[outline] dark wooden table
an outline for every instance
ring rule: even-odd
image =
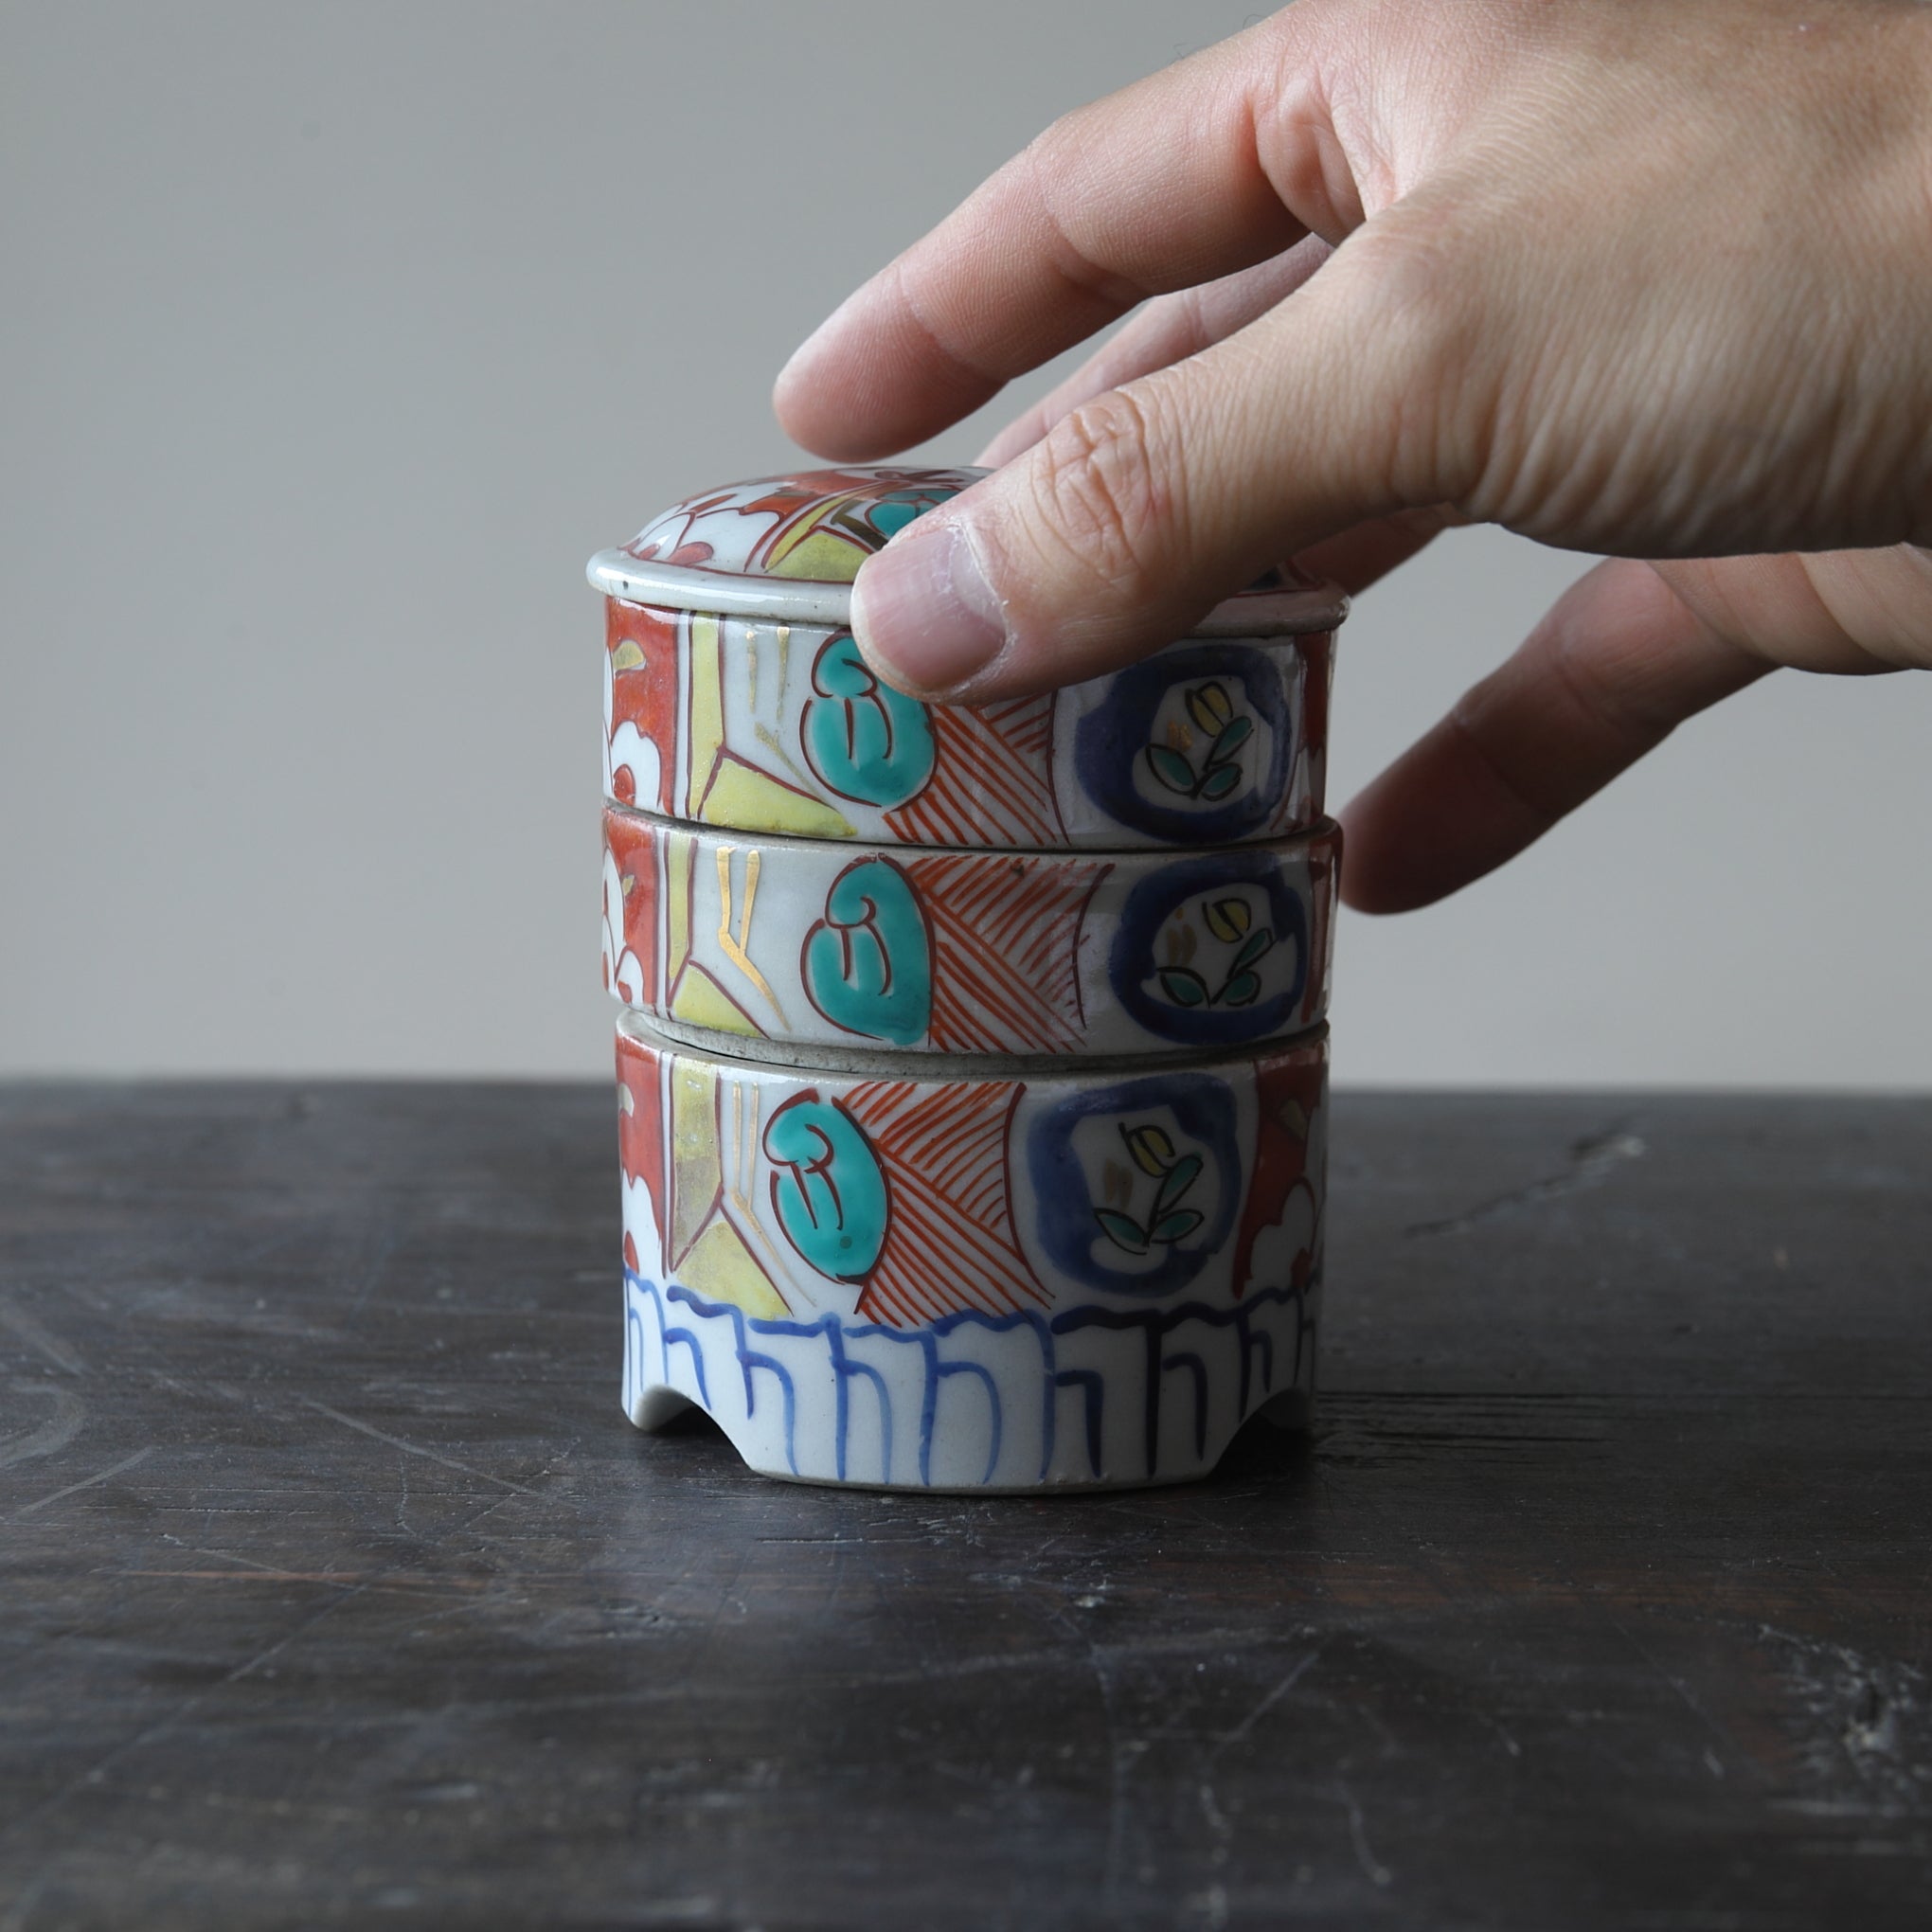
[[[0,1116],[0,1925],[889,1927],[1235,1926],[1862,1928],[1932,1923],[1932,1101],[1345,1097],[1337,1108],[1323,1402],[1315,1440],[1245,1437],[1210,1484],[1117,1497],[983,1501],[792,1489],[747,1475],[706,1423],[646,1440],[621,1419],[612,1107],[602,1088],[331,1084],[8,1089]]]

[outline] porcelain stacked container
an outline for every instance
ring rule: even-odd
[[[1250,1415],[1304,1422],[1314,1385],[1323,1231],[1327,984],[1339,840],[1321,815],[1327,707],[1339,595],[1278,575],[1216,609],[1194,635],[1108,677],[981,708],[924,706],[874,677],[850,632],[850,582],[867,556],[979,473],[870,468],[811,472],[722,488],[679,504],[589,567],[606,599],[604,976],[616,999],[624,1225],[625,1411],[646,1430],[698,1404],[756,1470],[802,1480],[1005,1492],[1149,1484],[1205,1475]]]

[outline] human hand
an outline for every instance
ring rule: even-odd
[[[1154,297],[1080,372],[990,447],[997,473],[914,525],[860,570],[853,617],[860,648],[887,680],[923,696],[979,702],[1086,678],[1159,647],[1284,555],[1359,591],[1453,522],[1490,521],[1555,546],[1604,554],[1507,661],[1348,808],[1347,899],[1371,911],[1424,904],[1503,862],[1700,709],[1780,664],[1835,672],[1932,666],[1932,8],[1899,0],[1303,0],[1256,27],[1059,121],[822,325],[778,379],[779,420],[808,448],[844,461],[889,455],[967,415],[1011,379]]]

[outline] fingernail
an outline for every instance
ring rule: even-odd
[[[921,520],[863,564],[853,584],[852,617],[854,635],[865,655],[888,682],[920,695],[941,695],[967,681],[997,657],[1008,640],[1003,606],[985,578],[967,532],[960,524]]]

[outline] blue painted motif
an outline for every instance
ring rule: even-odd
[[[835,1025],[857,1035],[908,1046],[923,1038],[930,1024],[932,991],[931,950],[925,920],[912,883],[892,860],[878,855],[853,863],[835,879],[826,898],[824,918],[809,930],[802,952],[802,975],[807,993],[816,1010]]]
[[[1085,1444],[1090,1471],[1097,1475],[1100,1472],[1102,1461],[1102,1436],[1105,1388],[1103,1379],[1098,1370],[1074,1368],[1057,1371],[1052,1378],[1051,1388],[1077,1387],[1082,1394]],[[1049,1412],[1053,1412],[1049,1397]]]
[[[1118,822],[1148,835],[1178,843],[1202,844],[1240,839],[1266,827],[1286,785],[1295,733],[1282,667],[1298,663],[1292,651],[1272,653],[1231,641],[1172,648],[1116,674],[1105,696],[1078,724],[1074,751],[1075,770],[1087,796]],[[1165,697],[1177,688],[1200,742],[1195,751],[1185,754],[1157,738],[1155,721]]]
[[[877,1261],[887,1230],[888,1204],[884,1172],[863,1131],[840,1105],[809,1089],[778,1108],[765,1126],[761,1146],[774,1170],[770,1186],[774,1210],[784,1233],[810,1266],[833,1279],[861,1281]]]
[[[772,1356],[747,1349],[741,1333],[737,1355],[742,1372],[746,1415],[753,1415],[756,1406],[753,1369],[769,1373],[778,1383],[784,1405],[784,1432],[792,1474],[798,1474],[796,1447],[796,1391],[789,1371]],[[703,1305],[688,1291],[672,1288],[672,1297],[687,1299],[695,1308]]]
[[[1163,1038],[1196,1046],[1230,1046],[1259,1041],[1290,1030],[1307,983],[1310,916],[1300,894],[1290,888],[1280,859],[1271,851],[1236,850],[1179,860],[1146,876],[1133,887],[1122,907],[1108,962],[1110,984],[1122,1006],[1142,1027]],[[1265,897],[1266,915],[1253,920],[1244,900],[1227,902],[1240,910],[1241,928],[1204,932],[1211,957],[1174,969],[1160,957],[1159,935],[1175,910],[1191,898],[1258,886]],[[1261,970],[1283,946],[1293,948],[1294,968],[1284,986],[1263,998]]]
[[[1077,1089],[1041,1114],[1029,1130],[1027,1152],[1041,1245],[1058,1269],[1091,1288],[1141,1299],[1169,1296],[1184,1289],[1228,1237],[1241,1190],[1234,1099],[1225,1081],[1198,1071],[1150,1075],[1109,1087]],[[1133,1168],[1157,1182],[1150,1203],[1134,1212],[1118,1201],[1097,1199],[1074,1138],[1081,1124],[1095,1118],[1117,1124],[1121,1149],[1119,1167],[1131,1181]],[[1180,1153],[1156,1119],[1167,1114],[1202,1154]]]
[[[634,1415],[646,1384],[644,1326],[636,1298],[629,1293],[628,1288],[625,1297],[626,1334],[623,1375],[622,1404],[626,1415]],[[661,1305],[658,1310],[660,1333],[663,1327]],[[626,1268],[627,1281],[636,1278]]]
[[[1318,1282],[1261,1290],[1224,1309],[1193,1301],[1171,1308],[1080,1307],[1048,1317],[1031,1310],[997,1316],[963,1310],[918,1330],[904,1331],[826,1314],[809,1322],[752,1317],[734,1305],[712,1302],[681,1285],[663,1286],[626,1267],[627,1287],[648,1300],[659,1330],[658,1379],[673,1386],[669,1342],[723,1322],[729,1328],[734,1357],[742,1367],[747,1417],[755,1411],[753,1368],[777,1374],[785,1399],[784,1436],[789,1469],[798,1475],[796,1392],[790,1376],[754,1340],[823,1338],[841,1394],[835,1404],[835,1468],[840,1479],[892,1481],[890,1403],[884,1378],[874,1368],[848,1358],[855,1340],[879,1341],[918,1351],[923,1369],[917,1456],[919,1480],[929,1484],[939,1387],[950,1377],[966,1373],[981,1382],[992,1407],[992,1452],[983,1480],[990,1480],[998,1465],[1003,1418],[998,1387],[983,1364],[941,1360],[937,1343],[964,1327],[1000,1334],[1026,1328],[1039,1347],[1044,1407],[1040,1477],[1051,1469],[1055,1455],[1059,1392],[1068,1388],[1080,1391],[1088,1473],[1094,1479],[1157,1475],[1160,1429],[1169,1376],[1184,1371],[1193,1402],[1195,1455],[1205,1454],[1208,1386],[1206,1364],[1194,1351],[1166,1351],[1167,1339],[1190,1323],[1235,1333],[1241,1368],[1235,1413],[1243,1421],[1279,1389],[1301,1387],[1316,1340],[1317,1321],[1306,1312]],[[1059,1338],[1095,1326],[1140,1334],[1145,1350],[1140,1422],[1143,1466],[1132,1473],[1103,1467],[1102,1449],[1107,1389],[1104,1377],[1090,1368],[1060,1367]],[[850,1408],[842,1392],[851,1376],[869,1377],[879,1397],[884,1452],[878,1476],[851,1469],[847,1453]],[[643,1324],[635,1297],[627,1295],[626,1406],[631,1408],[651,1380]],[[1294,1356],[1278,1381],[1273,1334],[1261,1317],[1286,1306],[1294,1309]],[[669,1323],[672,1304],[684,1317],[674,1329]],[[700,1403],[711,1408],[699,1370]]]
[[[698,1385],[700,1401],[708,1408],[709,1398],[701,1346],[695,1334],[686,1328],[665,1328],[662,1338],[668,1362],[671,1344],[676,1343],[686,1347],[689,1351],[694,1372]]]
[[[848,1457],[850,1423],[850,1382],[855,1377],[864,1377],[872,1384],[879,1406],[883,1453],[881,1480],[889,1482],[893,1434],[890,1393],[883,1374],[871,1365],[850,1361],[846,1352],[847,1329],[832,1319],[826,1328],[833,1369],[836,1410],[836,1473],[841,1481],[848,1479]],[[796,1453],[794,1449],[791,1465],[796,1474]]]
[[[933,774],[936,752],[929,714],[924,704],[880,682],[866,664],[851,635],[843,632],[830,638],[813,665],[813,697],[807,701],[801,723],[801,741],[808,761],[829,789],[840,796],[882,808],[900,806],[917,795]]]

